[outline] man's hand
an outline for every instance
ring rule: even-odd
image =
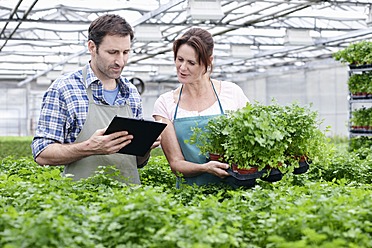
[[[122,131],[113,133],[108,135],[104,135],[106,128],[104,129],[100,129],[95,132],[85,143],[88,150],[90,150],[95,154],[103,154],[107,155],[109,154],[113,154],[117,152],[124,147],[131,143],[132,138],[133,140],[133,135],[129,135],[127,131]]]
[[[161,140],[161,134],[155,141],[151,147],[150,149],[153,149],[160,146]]]

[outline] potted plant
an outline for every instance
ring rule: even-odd
[[[315,157],[324,155],[323,152],[327,149],[323,149],[326,143],[326,136],[320,129],[321,120],[318,119],[318,113],[311,110],[311,104],[307,106],[301,106],[297,103],[292,103],[291,105],[285,106],[282,117],[285,121],[285,125],[289,136],[286,138],[288,142],[288,146],[285,152],[286,160],[287,164],[291,167],[293,167],[294,174],[301,174],[307,171],[309,167],[309,165]]]
[[[354,111],[353,112],[351,119],[351,127],[353,131],[362,132],[370,132],[368,131],[372,130],[372,108],[367,108],[363,106],[362,108],[357,109]]]
[[[200,153],[204,155],[209,159],[222,161],[225,153],[225,147],[226,141],[229,135],[228,131],[229,117],[228,115],[218,115],[208,121],[207,125],[203,128],[197,126],[192,128],[193,133],[190,138],[191,139],[184,141],[187,143],[194,144],[200,149]]]
[[[352,43],[345,48],[334,53],[332,55],[334,59],[341,62],[342,63],[348,63],[350,68],[356,68],[361,67],[363,68],[372,64],[372,43],[371,41],[367,41],[363,40],[365,41],[355,42],[357,43]]]
[[[348,85],[349,91],[352,97],[355,98],[364,98],[369,97],[372,93],[372,73],[363,73],[359,74],[353,74],[349,77],[348,81]]]
[[[256,183],[256,178],[259,178],[262,174],[258,172],[258,167],[254,167],[246,168],[239,173],[237,171],[237,167],[236,163],[231,161],[226,155],[226,150],[231,144],[231,132],[235,122],[232,112],[227,112],[226,115],[220,115],[210,119],[205,127],[203,128],[197,126],[192,128],[193,133],[189,139],[184,142],[194,144],[199,148],[201,154],[205,155],[209,160],[217,160],[230,163],[230,167],[227,171],[232,177],[234,185],[238,187],[252,188]]]
[[[287,144],[284,138],[287,134],[280,115],[280,107],[276,105],[265,106],[256,102],[253,104],[248,104],[243,108],[231,114],[229,130],[229,139],[225,148],[225,158],[230,164],[235,164],[236,172],[243,173],[239,170],[255,170],[259,172],[261,179],[268,181],[279,181],[282,177],[281,169],[286,169],[282,166],[284,162],[284,152],[287,148]]]

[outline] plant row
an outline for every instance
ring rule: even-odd
[[[364,72],[366,73],[354,74],[353,74],[349,77],[348,82],[348,86],[349,90],[353,97],[358,97],[363,96],[368,97],[370,94],[372,98],[372,73],[370,72]]]
[[[358,137],[354,137],[350,138],[349,143],[349,151],[352,151],[365,149],[371,151],[372,149],[372,137],[364,136],[356,136]]]
[[[372,247],[371,185],[372,173],[372,158],[370,154],[362,160],[357,152],[339,154],[337,149],[331,149],[332,154],[320,164],[316,162],[309,173],[298,176],[288,177],[274,184],[262,182],[251,190],[233,190],[223,187],[191,187],[185,184],[181,190],[174,187],[175,179],[164,156],[151,157],[149,165],[140,170],[143,186],[128,186],[111,179],[104,168],[94,177],[76,182],[62,177],[60,167],[39,167],[30,159],[17,159],[7,158],[2,160],[0,170],[0,247],[16,247],[186,247],[355,247]]]
[[[16,158],[32,156],[31,145],[32,137],[27,136],[25,137],[0,137],[0,159],[7,157],[7,156],[12,155]]]
[[[353,111],[352,114],[351,120],[352,126],[353,129],[370,130],[372,131],[372,107],[362,107]]]

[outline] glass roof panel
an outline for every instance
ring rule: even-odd
[[[123,74],[132,76],[138,72],[150,74],[148,81],[176,82],[175,75],[171,75],[170,70],[161,69],[173,65],[172,41],[190,27],[198,26],[209,30],[215,38],[215,73],[220,73],[220,78],[228,80],[241,72],[254,72],[259,73],[266,69],[282,66],[298,66],[314,60],[331,58],[332,53],[355,41],[372,39],[372,20],[370,0],[336,0],[332,1],[304,0],[284,1],[280,0],[247,0],[207,0],[208,4],[219,3],[224,16],[218,19],[203,17],[196,18],[190,15],[192,7],[191,2],[204,2],[200,0],[104,0],[0,0],[0,79],[14,78],[14,74],[18,75],[18,86],[22,86],[54,69],[59,69],[70,62],[74,65],[86,63],[89,58],[86,48],[88,26],[96,17],[105,13],[113,13],[121,15],[135,27],[145,24],[160,29],[161,37],[158,41],[145,41],[135,38],[133,42],[130,61]],[[303,30],[308,31],[310,43],[298,44],[286,44],[288,30]],[[236,57],[232,52],[231,45],[240,45],[248,49],[247,55]],[[211,15],[212,8],[203,12]]]

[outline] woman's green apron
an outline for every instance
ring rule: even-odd
[[[216,96],[220,109],[220,114],[215,115],[187,117],[177,118],[177,114],[178,108],[181,98],[183,86],[181,88],[174,116],[174,125],[176,133],[177,138],[181,148],[185,160],[191,162],[195,163],[202,164],[207,162],[207,158],[204,154],[200,154],[200,149],[196,145],[186,144],[184,140],[189,140],[192,134],[192,127],[200,127],[203,131],[205,127],[209,120],[219,115],[223,115],[224,113],[223,109],[215,89],[212,82],[213,90]],[[191,177],[177,177],[177,187],[179,187],[182,182],[186,183],[190,185],[194,185],[195,184],[199,186],[207,184],[217,184],[222,182],[226,182],[226,180],[208,173],[204,173],[199,175]]]

